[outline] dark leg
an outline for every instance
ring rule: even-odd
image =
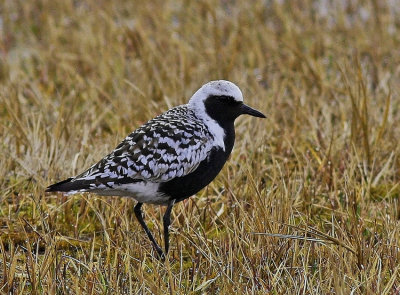
[[[175,199],[173,199],[169,201],[168,206],[165,213],[163,217],[164,233],[164,234],[165,254],[167,255],[168,254],[169,246],[169,226],[171,222],[170,221],[170,217],[173,205],[175,204]]]
[[[140,224],[146,233],[148,237],[152,243],[159,256],[159,258],[163,259],[164,258],[164,254],[162,250],[157,243],[154,238],[143,219],[142,213],[141,210],[141,206],[144,204],[142,203],[137,203],[134,209],[135,214]]]

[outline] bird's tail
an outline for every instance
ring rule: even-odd
[[[141,179],[133,179],[131,178],[119,179],[107,177],[89,177],[85,178],[80,175],[73,178],[69,178],[60,182],[53,184],[46,188],[45,192],[64,192],[70,194],[81,192],[89,192],[89,191],[104,195],[109,195],[108,191],[113,191],[114,187],[115,186],[134,183],[144,181]]]
[[[45,192],[80,192],[86,191],[91,188],[90,187],[90,182],[86,180],[74,180],[74,178],[69,178],[67,179],[57,183],[53,184],[46,188]]]

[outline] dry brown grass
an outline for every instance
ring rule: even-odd
[[[5,0],[1,2],[0,35],[0,293],[69,294],[351,294],[400,294],[400,144],[400,10],[395,1],[310,1],[170,1],[74,1],[70,0],[42,1]],[[84,194],[71,197],[44,194],[44,188],[51,183],[75,174],[101,158],[131,131],[144,122],[172,106],[185,103],[192,93],[206,81],[222,78],[232,80],[242,88],[247,102],[268,115],[266,121],[241,117],[237,123],[237,142],[230,161],[215,181],[199,194],[174,208],[169,262],[159,262],[133,214],[134,201],[126,198],[107,198]],[[146,219],[160,241],[162,207],[145,206]]]

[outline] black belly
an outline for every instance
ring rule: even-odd
[[[210,183],[218,174],[220,172],[228,158],[231,151],[231,149],[224,151],[220,148],[214,148],[210,153],[209,157],[202,162],[200,164],[196,170],[189,174],[183,177],[179,177],[165,183],[161,184],[158,191],[166,194],[178,202],[183,200],[195,194]]]

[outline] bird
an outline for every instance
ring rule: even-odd
[[[235,132],[234,123],[235,119],[244,114],[261,118],[267,118],[263,113],[244,104],[243,95],[239,87],[232,82],[224,80],[209,81],[196,91],[186,104],[174,107],[152,119],[131,133],[110,153],[98,162],[79,175],[48,186],[45,192],[61,192],[69,195],[77,193],[89,192],[104,196],[120,196],[131,197],[137,201],[134,210],[134,214],[153,246],[159,258],[165,259],[169,249],[169,227],[171,223],[171,212],[174,205],[194,195],[210,183],[219,173],[232,152],[235,140]],[[143,204],[163,205],[167,207],[163,216],[164,242],[164,251],[159,246],[145,222],[141,210]]]

